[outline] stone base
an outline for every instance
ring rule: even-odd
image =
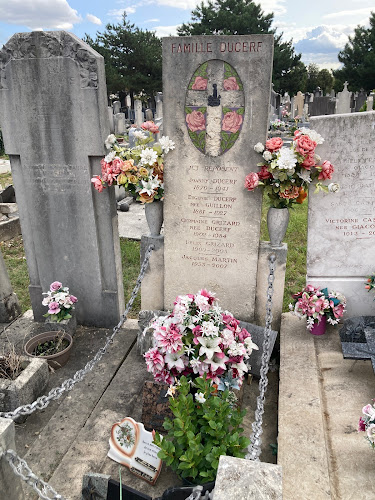
[[[27,366],[14,381],[5,379],[0,379],[0,411],[5,412],[14,410],[20,406],[32,403],[35,399],[41,395],[47,384],[49,377],[49,371],[47,362],[42,359],[34,359],[22,356],[22,360]],[[19,423],[25,421],[26,416],[20,416],[15,421]]]
[[[148,268],[142,283],[141,292],[141,307],[145,310],[162,310],[164,307],[164,236],[161,235],[157,236],[142,236],[141,241],[141,262],[143,262],[145,253],[149,245],[153,244],[155,248],[151,255]]]
[[[15,475],[9,464],[5,460],[0,458],[0,498],[10,500],[22,500],[24,497],[20,478]],[[15,425],[13,421],[8,419],[0,418],[0,448],[5,451],[9,449],[16,450],[15,443]]]
[[[277,465],[246,460],[238,458],[225,456],[220,456],[214,492],[213,500],[226,500],[230,499],[243,500],[282,500],[282,471],[281,466]]]
[[[48,318],[46,318],[45,322],[40,332],[41,333],[48,331],[60,331],[62,330],[69,334],[73,337],[75,333],[77,326],[77,319],[75,314],[73,311],[72,318],[65,320],[59,321],[61,322],[52,321]]]
[[[8,218],[8,220],[1,222],[0,223],[0,241],[7,241],[21,234],[21,229],[19,217],[11,217],[13,218]]]
[[[0,301],[0,323],[8,323],[12,321],[18,317],[21,313],[21,309],[16,293],[12,293]]]
[[[281,323],[281,317],[283,306],[283,300],[285,280],[287,253],[287,243],[278,248],[271,247],[271,242],[261,241],[259,248],[256,294],[255,317],[255,323],[265,327],[265,322],[268,282],[269,270],[269,256],[272,252],[276,255],[275,272],[272,313],[273,317],[272,324],[272,329],[279,331]]]

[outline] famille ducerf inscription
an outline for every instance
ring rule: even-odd
[[[371,145],[375,139],[375,112],[345,114],[312,118],[312,127],[325,138],[325,143],[317,147],[317,153],[323,157],[329,154],[331,163],[335,166],[335,180],[340,187],[333,198],[320,194],[309,197],[308,239],[307,260],[307,277],[309,282],[317,286],[323,285],[344,293],[348,301],[348,315],[368,314],[373,311],[373,302],[364,289],[363,282],[366,276],[372,273],[375,256],[375,200],[374,196],[375,176],[375,164]],[[328,254],[333,258],[327,258]]]
[[[166,129],[164,133],[177,139],[176,148],[166,161],[164,222],[165,232],[165,254],[164,293],[166,310],[171,306],[176,296],[206,287],[220,296],[222,306],[244,320],[253,321],[259,241],[261,198],[257,193],[251,198],[244,188],[244,178],[257,160],[253,145],[266,139],[272,63],[273,38],[267,35],[225,37],[217,36],[167,38],[163,40],[163,98]],[[244,290],[239,298],[238,289]]]

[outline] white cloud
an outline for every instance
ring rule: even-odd
[[[69,30],[73,28],[74,24],[81,22],[82,18],[78,14],[76,10],[71,8],[66,0],[13,0],[0,3],[0,16],[1,22],[6,23],[24,26],[30,29],[65,29]]]
[[[195,9],[196,6],[201,3],[201,0],[156,0],[152,3],[156,3],[157,5],[177,8],[185,10],[190,10]],[[205,3],[207,2],[202,2]]]
[[[338,11],[340,12],[335,12],[323,15],[322,17],[325,19],[329,19],[346,18],[353,19],[353,17],[359,17],[363,18],[363,16],[369,17],[370,16],[370,12],[375,9],[372,7],[364,7],[366,8],[348,10]]]
[[[156,36],[160,38],[163,37],[172,36],[176,36],[177,34],[177,28],[181,25],[175,25],[173,26],[161,26],[153,27],[151,31],[155,31]]]
[[[94,15],[90,14],[87,14],[86,17],[87,20],[92,23],[97,25],[101,25],[102,23],[102,22],[99,18]]]
[[[107,15],[111,18],[121,22],[124,12],[128,15],[134,14],[136,11],[136,7],[138,6],[129,6],[129,7],[118,9],[113,9],[109,11],[108,11]]]
[[[277,15],[281,16],[285,14],[287,11],[286,5],[285,7],[286,0],[260,0],[260,4],[262,8],[266,14],[273,13],[274,13],[276,17]]]
[[[150,19],[143,21],[144,24],[149,23],[160,22],[160,19],[154,18],[155,19]]]
[[[352,33],[353,29],[353,26],[331,25],[322,25],[310,29],[305,36],[295,43],[295,51],[305,53],[336,54],[342,49],[348,41],[348,35]]]

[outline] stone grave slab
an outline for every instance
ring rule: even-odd
[[[372,145],[375,139],[375,112],[366,112],[310,118],[311,127],[324,137],[325,142],[317,147],[316,151],[322,158],[330,161],[335,168],[333,182],[340,183],[340,189],[336,194],[310,193],[309,199],[307,258],[307,282],[319,287],[326,287],[343,293],[347,299],[347,317],[362,315],[370,315],[374,309],[373,297],[365,290],[365,278],[373,272],[375,253],[374,181],[375,177],[374,158]]]
[[[63,31],[47,32],[35,32],[15,34],[3,47],[0,53],[0,119],[6,149],[10,157],[13,180],[15,186],[30,280],[30,294],[35,320],[41,321],[46,308],[42,306],[42,292],[48,290],[50,283],[59,280],[78,297],[77,318],[79,323],[100,326],[112,326],[117,323],[124,306],[120,251],[114,190],[107,189],[102,193],[96,193],[90,182],[92,175],[100,173],[100,161],[105,154],[104,141],[109,131],[104,62],[103,57],[74,35]]]
[[[177,295],[196,292],[204,287],[216,293],[222,307],[232,312],[235,317],[247,321],[253,321],[258,257],[261,205],[261,191],[250,193],[244,188],[244,177],[254,169],[259,160],[253,148],[256,143],[265,141],[268,124],[273,48],[273,38],[269,35],[235,36],[168,37],[163,39],[163,92],[164,134],[176,141],[176,149],[170,152],[165,163],[165,267],[164,308],[169,309]]]

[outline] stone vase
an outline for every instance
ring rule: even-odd
[[[289,212],[288,208],[276,208],[272,207],[268,209],[267,218],[267,225],[270,239],[271,247],[281,247],[283,239],[285,235],[288,226],[289,220]]]
[[[145,204],[145,211],[146,221],[147,221],[151,236],[159,236],[163,222],[163,201],[153,201],[153,202]]]
[[[320,319],[322,320],[318,323],[314,323],[314,325],[310,332],[312,335],[316,335],[317,336],[325,334],[326,330],[327,322],[326,316],[324,316]]]
[[[72,310],[70,314],[72,316],[70,319],[66,319],[59,322],[52,321],[48,316],[45,321],[43,331],[60,331],[62,330],[69,334],[73,337],[75,333],[77,326],[77,320],[75,310]]]

